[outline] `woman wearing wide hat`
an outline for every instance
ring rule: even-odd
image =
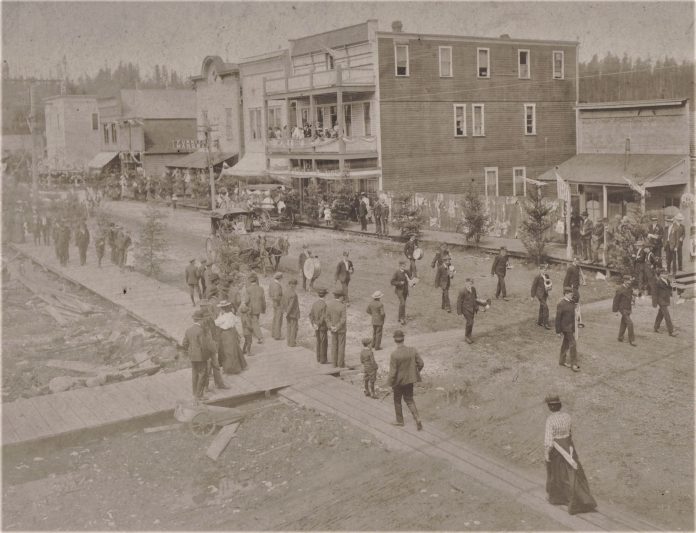
[[[237,326],[241,320],[232,312],[233,304],[227,301],[222,301],[217,305],[221,312],[215,320],[215,324],[218,332],[217,339],[219,364],[223,367],[225,374],[238,374],[247,367],[247,363],[241,351]]]
[[[562,404],[558,395],[551,395],[546,397],[545,401],[551,413],[547,418],[545,431],[544,446],[547,475],[546,488],[549,502],[554,505],[568,505],[569,514],[574,514],[593,511],[597,505],[589,490],[589,486],[572,440],[571,423],[571,418],[569,414],[561,411]]]

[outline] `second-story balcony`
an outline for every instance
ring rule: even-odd
[[[267,150],[269,155],[310,155],[314,154],[318,155],[329,154],[373,154],[376,158],[377,150],[377,139],[373,136],[352,136],[354,137],[334,138],[326,138],[277,139],[269,139],[267,143]]]
[[[336,70],[319,71],[282,78],[265,80],[265,89],[268,97],[274,96],[310,94],[317,94],[341,87],[345,90],[374,90],[375,82],[374,70],[370,68],[342,68],[338,65]]]

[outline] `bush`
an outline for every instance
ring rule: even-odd
[[[464,232],[467,241],[473,239],[477,247],[482,236],[488,233],[490,226],[490,217],[488,214],[486,206],[479,196],[468,190],[463,200],[462,209],[464,214],[463,218]]]
[[[415,199],[413,193],[403,193],[395,195],[392,199],[391,214],[392,225],[398,228],[402,237],[408,237],[412,235],[419,237],[421,236],[421,230],[427,222],[427,218],[422,212],[421,208],[415,204]]]
[[[544,257],[544,252],[546,241],[546,232],[550,229],[553,224],[551,214],[553,210],[552,206],[543,202],[543,196],[541,187],[532,187],[529,194],[530,198],[525,200],[523,204],[523,208],[527,218],[521,223],[521,239],[527,251],[529,256],[537,265],[541,263]]]
[[[609,245],[607,249],[608,263],[619,270],[624,275],[633,275],[634,271],[636,250],[635,243],[639,240],[646,238],[645,229],[649,223],[649,217],[643,213],[638,205],[633,204],[629,204],[626,216],[624,218],[628,221],[625,223],[613,224],[608,235]]]
[[[164,252],[168,249],[168,245],[165,234],[166,225],[161,221],[169,215],[159,211],[153,204],[148,203],[146,207],[144,215],[146,221],[140,232],[140,237],[136,247],[136,259],[147,275],[153,276],[161,273],[161,266],[165,259]]]

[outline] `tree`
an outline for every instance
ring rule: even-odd
[[[136,258],[138,262],[143,268],[147,275],[153,276],[161,273],[161,266],[165,259],[164,252],[168,249],[168,245],[165,234],[166,225],[162,220],[168,216],[168,215],[158,210],[152,203],[148,203],[144,213],[145,219],[145,223],[140,232],[140,237],[136,247]]]
[[[399,229],[402,237],[408,237],[412,235],[419,237],[421,233],[421,229],[427,222],[426,218],[419,206],[416,205],[413,193],[407,192],[395,195],[392,199],[391,218],[393,225]]]
[[[546,237],[546,233],[552,226],[551,214],[553,207],[543,201],[542,187],[531,187],[529,193],[530,198],[525,200],[523,204],[523,208],[527,218],[521,223],[521,239],[527,251],[530,258],[534,260],[537,265],[543,261],[545,245],[547,241]]]
[[[607,249],[608,261],[609,265],[620,270],[623,275],[633,275],[635,271],[636,242],[645,238],[646,234],[645,229],[649,222],[649,218],[646,214],[642,213],[639,204],[632,203],[628,205],[626,216],[617,224],[611,227],[609,234],[609,245]]]
[[[464,212],[463,220],[464,232],[467,241],[473,239],[477,247],[482,236],[488,232],[490,227],[490,218],[485,205],[481,198],[469,189],[465,195],[462,206],[463,214]]]

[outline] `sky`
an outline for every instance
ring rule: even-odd
[[[525,2],[480,2],[466,1],[444,2],[222,2],[2,2],[0,8],[2,23],[2,59],[8,61],[11,75],[54,75],[63,55],[67,58],[69,76],[74,78],[83,73],[93,74],[104,65],[116,66],[119,61],[138,63],[142,73],[150,72],[155,64],[165,64],[185,76],[198,74],[205,55],[218,55],[229,61],[287,47],[287,40],[362,22],[370,18],[379,19],[379,30],[390,31],[392,20],[402,20],[404,32],[496,37],[505,32],[514,38],[525,38],[580,41],[580,61],[588,61],[595,53],[601,57],[609,50],[614,54],[656,59],[668,55],[680,61],[694,57],[694,4],[690,2]]]

